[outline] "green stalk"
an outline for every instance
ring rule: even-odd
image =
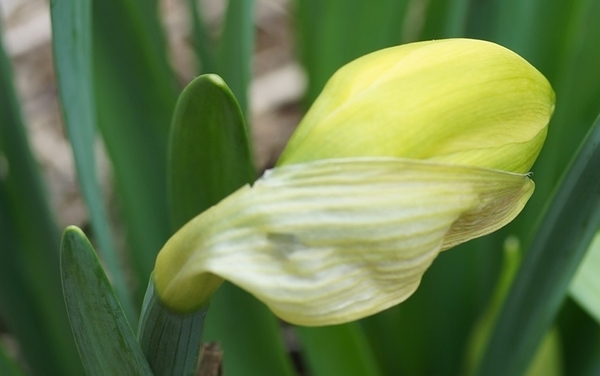
[[[172,375],[187,375],[192,376],[196,374],[202,339],[203,328],[208,306],[202,308],[190,314],[179,314],[172,312],[161,304],[159,299],[155,292],[154,285],[151,278],[144,300],[138,333],[138,340],[155,376]]]

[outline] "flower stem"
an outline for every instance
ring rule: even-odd
[[[143,303],[138,332],[138,341],[155,375],[196,375],[205,319],[208,309],[208,305],[192,313],[182,314],[173,312],[163,305],[155,292],[153,280],[151,276]]]

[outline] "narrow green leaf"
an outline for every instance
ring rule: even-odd
[[[58,251],[60,242],[57,229],[46,198],[44,188],[37,165],[31,152],[12,80],[12,73],[8,58],[0,42],[0,133],[0,307],[2,317],[10,331],[18,340],[22,351],[33,373],[40,374],[81,375],[83,371],[77,353],[74,342],[68,335],[69,327],[65,309],[61,302],[59,259]]]
[[[316,376],[341,375],[350,376],[374,376],[382,374],[372,351],[360,326],[356,322],[347,324],[317,328],[297,327],[296,330],[304,348],[308,367],[311,375]],[[320,351],[305,351],[310,348],[316,348]]]
[[[509,374],[514,375],[522,374],[526,369],[543,336],[551,325],[567,293],[570,282],[592,239],[600,222],[600,118],[598,118],[563,180],[537,231],[495,325],[481,363],[479,373],[483,375]]]
[[[520,264],[522,256],[522,251],[519,239],[515,237],[511,237],[506,239],[504,243],[503,256],[501,272],[487,308],[476,322],[471,331],[468,346],[466,350],[466,363],[465,367],[467,376],[473,374],[480,360],[491,330],[497,317]]]
[[[170,311],[161,304],[158,297],[155,293],[154,286],[151,278],[143,304],[138,335],[141,349],[146,356],[155,375],[196,375],[199,354],[200,352],[203,327],[208,307],[204,307],[191,314],[182,315]]]
[[[520,264],[522,253],[518,239],[510,236],[504,243],[504,258],[501,273],[487,309],[473,327],[466,355],[466,374],[471,375],[476,370],[494,324]],[[559,333],[554,326],[546,335],[538,348],[527,370],[527,375],[536,375],[557,376],[562,375],[562,360]]]
[[[169,180],[173,222],[176,228],[182,225],[196,215],[210,207],[244,184],[254,182],[255,175],[250,153],[247,131],[241,111],[231,91],[219,76],[205,75],[197,78],[184,90],[178,102],[172,125],[169,167]],[[291,365],[285,355],[276,320],[266,307],[238,288],[225,284],[213,297],[207,319],[205,333],[206,339],[219,341],[224,349],[224,367],[227,375],[291,375]]]
[[[200,65],[199,71],[203,73],[211,73],[215,72],[215,66],[214,57],[211,40],[203,19],[202,7],[197,0],[188,0],[188,6],[192,24],[192,33],[193,43]]]
[[[243,113],[247,113],[248,107],[247,92],[252,70],[251,59],[253,55],[254,45],[254,0],[238,0],[236,1],[229,1],[227,10],[225,23],[220,41],[216,71],[227,82],[238,101]]]
[[[136,302],[141,304],[145,286],[152,271],[156,255],[168,237],[170,231],[166,189],[166,161],[169,125],[178,90],[168,62],[164,38],[158,17],[156,0],[106,0],[92,2],[93,43],[95,90],[97,122],[113,164],[122,212],[131,253],[134,283],[139,289],[136,295]]]
[[[105,264],[112,278],[113,284],[127,315],[130,320],[137,319],[128,291],[125,278],[119,264],[116,248],[113,241],[108,218],[103,201],[100,186],[97,181],[94,149],[96,128],[95,121],[94,96],[92,66],[92,45],[91,0],[80,1],[55,1],[51,3],[51,13],[53,29],[53,36],[52,40],[59,91],[65,123],[73,151],[80,187],[90,213],[91,223]]]
[[[152,375],[150,368],[140,348],[108,279],[91,245],[83,233],[78,228],[71,226],[64,231],[61,247],[61,269],[64,297],[73,334],[87,375]]]
[[[189,220],[245,184],[254,181],[254,171],[251,160],[248,137],[242,114],[231,91],[219,76],[210,74],[198,77],[185,88],[178,101],[173,117],[169,155],[169,195],[171,199],[171,210],[174,229],[179,228]]]

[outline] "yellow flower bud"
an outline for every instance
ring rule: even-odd
[[[489,42],[466,39],[450,39],[408,44],[377,51],[351,62],[335,73],[302,121],[280,158],[279,165],[331,158],[363,156],[384,156],[421,159],[483,167],[521,173],[527,172],[535,160],[544,142],[548,122],[554,108],[554,92],[545,77],[522,58],[510,50]]]
[[[455,39],[411,44],[379,51],[350,63],[335,74],[306,116],[289,143],[276,168],[269,171],[252,186],[243,187],[181,228],[165,245],[158,256],[153,277],[157,293],[164,304],[177,312],[190,312],[205,304],[224,278],[254,294],[284,320],[306,326],[336,324],[356,320],[404,301],[416,290],[425,271],[441,251],[504,226],[519,213],[533,192],[534,185],[526,173],[540,151],[554,104],[554,93],[545,78],[518,55],[492,43],[462,39]]]

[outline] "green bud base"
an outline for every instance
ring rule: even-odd
[[[138,330],[138,338],[141,347],[155,375],[195,375],[201,346],[203,328],[208,306],[202,308],[195,312],[188,314],[180,314],[171,311],[161,303],[155,292],[153,279],[150,279],[142,307],[140,323]]]

